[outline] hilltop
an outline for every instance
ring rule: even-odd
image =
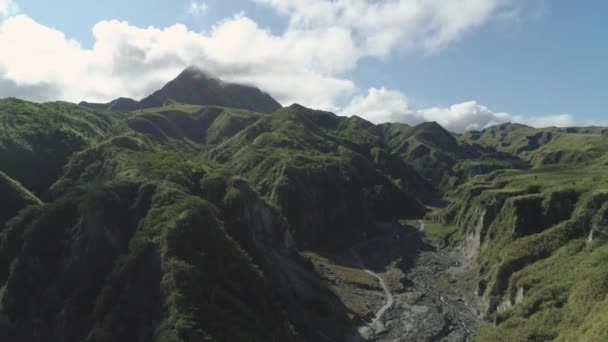
[[[226,82],[210,75],[199,67],[191,66],[184,70],[174,79],[155,92],[139,101],[122,97],[107,103],[97,103],[81,102],[80,105],[102,112],[126,112],[140,109],[160,107],[174,103],[181,103],[199,105],[219,106],[232,108],[243,109],[264,113],[271,113],[281,108],[280,104],[269,95],[252,86]]]

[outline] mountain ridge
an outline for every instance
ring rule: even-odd
[[[271,110],[278,104],[264,101],[267,113],[246,109],[248,99],[213,105],[197,96],[210,77],[189,69],[177,82],[147,101],[149,108],[124,97],[104,105],[53,102],[38,104],[16,99],[0,100],[0,196],[12,204],[0,206],[0,339],[14,342],[181,341],[337,341],[368,338],[356,330],[375,312],[377,284],[348,255],[353,245],[395,295],[394,324],[386,324],[387,333],[372,336],[383,341],[404,331],[399,310],[416,305],[426,308],[429,317],[444,317],[420,334],[429,340],[452,331],[438,300],[433,308],[423,293],[413,293],[409,271],[423,253],[460,253],[461,257],[448,262],[470,267],[464,281],[443,272],[428,282],[448,288],[430,299],[457,294],[464,307],[477,307],[481,317],[496,324],[480,327],[478,341],[549,339],[572,340],[577,333],[589,340],[607,338],[605,303],[608,293],[608,276],[602,263],[608,253],[608,132],[607,128],[537,128],[516,124],[503,124],[458,135],[432,122],[413,126],[397,123],[376,125],[357,116],[345,117],[295,104]],[[183,103],[169,95],[178,93],[182,83],[190,90],[177,95],[196,103]],[[214,80],[211,86],[223,91],[223,85]],[[215,99],[232,100],[225,94]]]

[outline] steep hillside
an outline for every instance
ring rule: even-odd
[[[608,334],[605,328],[605,299],[608,294],[608,274],[605,262],[608,233],[608,178],[603,169],[594,167],[570,169],[553,167],[527,171],[499,171],[478,178],[454,191],[452,206],[433,214],[435,220],[458,228],[463,237],[454,245],[470,258],[478,262],[478,295],[482,298],[484,314],[493,319],[496,325],[482,328],[477,339],[481,341],[541,340],[600,340]]]
[[[106,131],[116,120],[110,115],[96,113],[77,105],[61,102],[37,104],[16,99],[5,99],[0,101],[0,170],[10,177],[18,181],[25,187],[39,196],[46,197],[48,188],[60,175],[64,166],[72,154],[94,143],[103,137]]]
[[[172,139],[182,139],[186,138],[202,145],[216,145],[231,137],[255,122],[263,115],[259,113],[228,108],[179,104],[174,104],[161,107],[142,110],[133,113],[126,121],[126,125],[131,129],[140,133],[147,134],[163,140]]]
[[[401,337],[426,341],[476,339],[480,341],[600,341],[606,339],[608,292],[608,174],[608,130],[599,127],[538,129],[509,123],[457,136],[433,122],[412,126],[396,123],[375,125],[359,117],[344,117],[294,104],[284,108],[258,89],[225,83],[190,67],[160,90],[140,102],[122,97],[108,104],[33,103],[16,99],[0,100],[0,290],[0,340],[20,342],[123,341],[391,341]]]
[[[330,113],[311,110],[297,105],[293,105],[259,120],[211,151],[210,157],[249,179],[256,188],[284,213],[294,230],[294,237],[302,248],[325,248],[352,242],[370,228],[373,220],[393,220],[401,216],[420,217],[425,211],[424,207],[403,187],[411,178],[397,184],[381,170],[383,157],[373,149],[380,144],[379,139],[367,131],[368,125],[357,118],[353,119],[342,118]],[[407,165],[395,159],[392,171],[398,172],[399,165],[403,170],[402,178],[411,174]]]
[[[17,215],[21,210],[30,205],[41,205],[42,203],[36,196],[22,186],[16,181],[7,176],[7,175],[0,171],[0,197],[3,201],[3,205],[0,209],[0,232],[2,232],[5,222]]]
[[[413,127],[402,124],[395,124],[391,123],[380,125],[374,129],[383,139],[391,154],[398,156],[410,165],[429,182],[444,191],[462,183],[477,175],[487,173],[497,169],[520,168],[526,168],[527,164],[516,156],[501,152],[493,146],[471,145],[467,139],[457,139],[456,135],[446,130],[435,122],[426,122]]]
[[[0,191],[12,203],[1,210],[3,227],[0,233],[0,339],[14,341],[186,341],[205,340],[239,341],[342,340],[354,334],[354,324],[368,314],[347,306],[321,279],[309,262],[301,257],[297,248],[324,249],[358,240],[363,232],[374,233],[373,222],[404,217],[421,217],[426,210],[407,188],[432,191],[431,186],[416,183],[420,178],[406,163],[383,151],[381,139],[370,131],[372,124],[358,118],[350,119],[295,106],[270,115],[221,107],[174,104],[117,115],[100,113],[67,103],[35,104],[17,100],[3,101],[3,157]],[[28,168],[35,163],[35,170],[47,170],[54,175],[39,183]],[[44,204],[32,192],[44,194]],[[48,136],[45,145],[38,139]]]
[[[198,146],[186,140],[163,141],[126,132],[78,153],[68,164],[64,175],[52,188],[53,202],[24,210],[12,219],[0,236],[1,267],[0,336],[9,341],[127,341],[131,340],[190,341],[209,339],[231,341],[296,341],[302,336],[313,339],[318,330],[336,338],[347,333],[348,321],[341,304],[332,293],[319,284],[294,253],[285,220],[240,179],[203,161]]]

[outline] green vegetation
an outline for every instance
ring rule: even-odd
[[[84,148],[94,143],[103,137],[104,133],[115,120],[110,115],[99,115],[80,106],[62,102],[36,104],[15,99],[0,100],[0,171],[21,183],[27,188],[39,196],[46,196],[46,190],[61,174],[62,168],[71,154]]]
[[[561,128],[552,127],[539,129],[517,124],[504,124],[488,128],[480,132],[468,132],[462,136],[461,140],[472,145],[489,146],[499,151],[513,154],[525,160],[534,166],[555,165],[587,165],[593,160],[603,156],[608,152],[608,130],[603,127]]]
[[[441,224],[435,223],[426,223],[424,233],[425,237],[435,242],[445,244],[450,244],[457,243],[461,241],[463,237],[461,231],[455,227],[446,226]]]
[[[377,286],[377,280],[371,275],[358,268],[349,267],[340,265],[333,262],[328,258],[313,252],[304,252],[301,254],[316,265],[321,265],[331,271],[331,273],[337,277],[338,281],[341,281],[352,284],[357,284],[365,287],[372,288]]]
[[[466,139],[459,138],[454,134],[446,130],[435,122],[427,122],[414,127],[401,124],[383,124],[374,129],[382,135],[390,152],[402,158],[417,172],[425,178],[428,182],[444,192],[478,175],[501,169],[519,169],[526,168],[527,164],[519,158],[510,154],[501,152],[493,148],[483,147]]]
[[[373,313],[367,304],[364,297],[357,293],[356,287],[373,288],[378,286],[377,280],[374,277],[360,269],[347,266],[340,265],[328,258],[313,252],[302,252],[303,256],[312,262],[317,272],[323,274],[332,281],[331,289],[345,305],[349,312],[349,316],[353,319],[360,320]]]
[[[389,220],[405,216],[421,216],[426,209],[406,190],[407,186],[398,186],[385,173],[375,161],[382,161],[372,155],[381,144],[379,137],[374,137],[366,128],[370,125],[358,118],[350,119],[339,117],[331,113],[311,110],[297,105],[293,105],[261,119],[210,151],[211,158],[248,179],[265,198],[283,213],[292,226],[294,236],[301,247],[306,249],[333,248],[339,245],[348,245],[371,227],[374,219]],[[407,173],[410,169],[401,161],[393,160]],[[353,134],[354,129],[363,130],[360,135]]]
[[[457,228],[468,238],[462,243],[465,248],[475,248],[474,241],[479,243],[479,259],[481,263],[479,290],[487,302],[487,314],[495,319],[497,326],[484,326],[477,337],[481,341],[543,340],[600,340],[607,335],[596,325],[605,317],[598,313],[608,291],[606,268],[602,261],[606,252],[606,211],[608,196],[608,175],[600,168],[590,166],[573,169],[554,166],[525,171],[519,170],[498,171],[485,176],[481,176],[451,193],[452,205],[433,214],[436,218],[442,218],[450,225]]]
[[[0,171],[0,196],[3,200],[2,208],[0,208],[0,232],[3,226],[6,221],[16,216],[19,211],[30,205],[41,205],[42,203],[38,198],[16,181],[12,179]]]
[[[323,339],[342,340],[351,335],[353,326],[371,311],[355,287],[377,288],[376,279],[358,269],[322,256],[376,233],[374,222],[406,219],[415,228],[426,213],[424,235],[432,242],[457,248],[478,265],[466,277],[478,280],[477,291],[485,305],[483,314],[497,324],[484,326],[477,336],[480,341],[523,340],[594,341],[608,337],[608,243],[608,129],[595,127],[538,129],[510,123],[460,135],[451,134],[436,123],[375,125],[358,117],[347,118],[294,105],[284,108],[256,88],[227,84],[190,69],[142,102],[121,98],[106,104],[32,103],[15,99],[0,100],[0,282],[0,341],[102,341],[125,340],[185,341],[202,340],[239,341],[294,341]],[[391,287],[403,288],[396,275],[386,273]],[[436,280],[449,288],[447,277]]]
[[[0,286],[3,290],[0,314],[0,337],[19,340],[36,340],[36,336],[46,336],[48,341],[127,340],[134,336],[153,336],[157,341],[222,340],[295,340],[302,336],[315,336],[319,331],[338,340],[351,333],[352,321],[369,313],[366,304],[354,292],[342,287],[326,287],[294,248],[307,245],[316,250],[353,241],[377,219],[387,220],[404,215],[422,216],[425,208],[403,187],[395,186],[395,178],[406,184],[414,173],[402,160],[381,153],[382,139],[368,130],[374,125],[357,118],[349,119],[296,106],[268,115],[237,109],[174,103],[160,108],[141,109],[128,113],[99,113],[82,106],[63,103],[37,105],[17,100],[5,100],[1,118],[4,123],[3,156],[25,155],[29,164],[7,158],[0,176],[3,197],[14,198],[15,208],[4,207],[2,220],[8,222],[0,235]],[[348,282],[375,286],[369,275],[353,268],[336,266],[335,271]],[[55,173],[43,183],[33,183],[24,171],[34,162],[41,168]],[[47,317],[61,317],[58,322],[36,327],[27,322],[45,321]],[[47,135],[48,143],[43,145],[39,137]],[[47,203],[42,203],[33,193],[40,194]]]

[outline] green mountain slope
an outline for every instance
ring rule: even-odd
[[[73,104],[62,102],[39,104],[13,99],[0,100],[0,170],[21,183],[25,187],[39,196],[46,196],[48,187],[60,176],[63,167],[73,153],[90,145],[104,136],[105,132],[116,120],[111,116],[104,114],[98,114],[92,111]]]
[[[382,137],[391,154],[397,155],[411,166],[430,183],[444,191],[464,182],[477,175],[487,173],[497,169],[526,168],[527,164],[517,156],[499,151],[493,146],[481,146],[469,143],[468,139],[458,139],[456,135],[446,130],[435,122],[426,122],[413,127],[402,124],[395,124],[391,123],[380,125],[375,129]]]
[[[366,132],[365,125],[355,130],[351,119],[341,118],[331,113],[316,111],[295,105],[262,118],[210,152],[212,158],[251,180],[258,190],[283,212],[294,229],[294,237],[304,248],[333,247],[340,243],[347,243],[357,238],[370,227],[372,220],[393,220],[400,216],[420,217],[426,209],[410,194],[397,186],[374,162],[372,149],[379,144],[377,137]]]
[[[484,314],[493,319],[497,325],[482,328],[477,339],[481,341],[543,340],[602,340],[608,331],[600,327],[605,318],[603,301],[608,293],[608,276],[605,260],[608,232],[608,178],[603,169],[594,167],[580,168],[550,167],[527,171],[499,171],[479,177],[454,191],[451,206],[436,213],[434,217],[446,224],[458,227],[464,239],[455,246],[478,263],[478,292],[484,304]]]
[[[371,124],[359,119],[347,119],[297,106],[269,115],[228,108],[176,104],[118,115],[102,114],[70,104],[35,104],[9,99],[5,113],[7,141],[22,143],[4,144],[7,156],[21,152],[38,140],[27,132],[57,131],[59,138],[74,132],[74,143],[62,143],[57,164],[38,166],[58,173],[38,188],[49,200],[43,204],[25,189],[38,189],[24,179],[23,186],[5,176],[6,196],[15,196],[23,202],[5,214],[7,223],[0,236],[0,338],[13,341],[125,341],[140,337],[160,341],[188,341],[209,339],[231,341],[277,341],[330,339],[340,340],[353,334],[354,322],[361,313],[351,312],[325,284],[296,250],[297,246],[318,249],[357,240],[374,220],[390,220],[399,217],[420,217],[426,209],[382,169],[382,163],[392,159],[394,175],[409,168],[390,156],[379,153],[379,138],[367,131]],[[266,153],[267,157],[260,165],[271,174],[262,177],[247,158]],[[29,154],[49,163],[53,159],[34,147]],[[28,167],[10,159],[6,164],[18,171]],[[320,215],[304,215],[318,211]]]
[[[361,339],[357,327],[374,317],[373,291],[381,289],[372,277],[351,260],[353,247],[369,241],[375,242],[358,251],[377,263],[390,255],[400,255],[375,268],[398,295],[420,304],[425,294],[411,294],[407,271],[419,253],[440,253],[418,238],[419,231],[401,232],[400,221],[430,220],[427,234],[461,255],[470,268],[466,281],[473,281],[481,315],[490,323],[475,332],[478,341],[600,341],[607,338],[608,258],[608,130],[599,127],[538,129],[509,123],[457,136],[433,122],[412,126],[395,123],[376,125],[356,116],[349,118],[296,105],[283,108],[269,96],[254,88],[226,84],[191,67],[143,102],[122,98],[108,104],[32,103],[11,98],[0,101],[0,340],[21,342],[64,341],[341,341]],[[396,306],[388,325],[401,324]],[[395,251],[396,246],[408,246],[412,251]],[[404,277],[399,278],[394,265],[400,265]],[[426,279],[440,286],[446,279]],[[445,330],[452,324],[446,316]]]
[[[517,124],[503,124],[488,128],[480,132],[474,131],[465,133],[462,137],[462,141],[475,145],[490,146],[499,151],[511,153],[527,161],[534,166],[563,164],[570,165],[587,165],[593,160],[604,156],[608,150],[608,129],[601,127],[562,128],[551,127],[539,129]]]
[[[266,204],[243,180],[201,159],[200,146],[187,139],[162,140],[150,135],[141,135],[125,132],[75,154],[66,167],[65,174],[52,187],[53,202],[23,211],[12,220],[0,238],[0,254],[3,260],[0,278],[2,285],[0,336],[12,341],[127,341],[139,337],[161,341],[188,341],[214,339],[230,341],[267,340],[284,341],[299,340],[299,335],[310,336],[321,330],[326,335],[344,336],[349,325],[344,310],[333,294],[322,286],[293,253],[286,224],[280,214]]]
[[[17,215],[19,211],[30,205],[41,205],[42,203],[36,196],[26,189],[23,186],[0,171],[0,197],[3,201],[3,205],[0,209],[0,233],[4,224],[10,219]]]

